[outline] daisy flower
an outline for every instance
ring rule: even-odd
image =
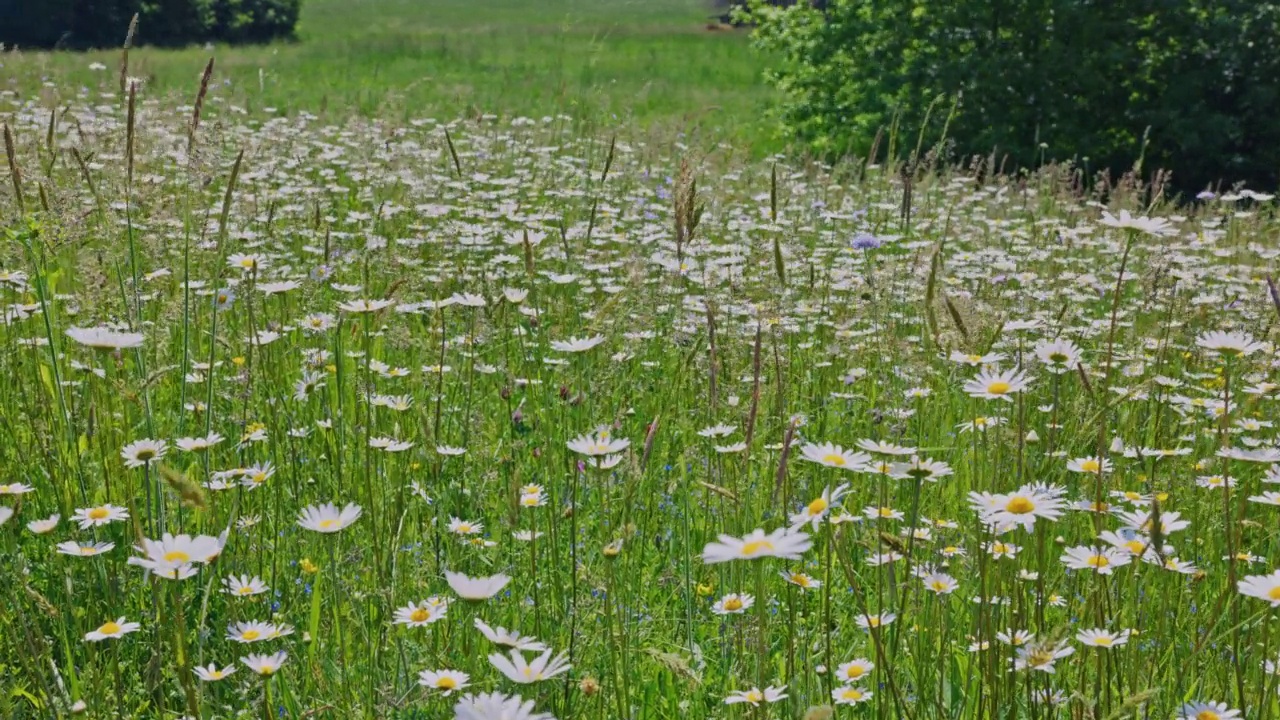
[[[1014,370],[999,372],[983,371],[974,379],[966,382],[963,388],[966,393],[972,397],[986,399],[998,399],[1008,402],[1012,401],[1010,395],[1024,390],[1029,384],[1029,380],[1023,372]]]
[[[1067,469],[1072,472],[1088,474],[1109,473],[1113,470],[1111,460],[1105,458],[1100,459],[1095,456],[1089,456],[1069,460],[1067,464]]]
[[[724,699],[724,704],[734,704],[747,703],[753,706],[759,706],[761,702],[773,703],[788,697],[785,692],[786,686],[775,687],[771,686],[763,690],[754,687],[745,691],[736,691]]]
[[[531,637],[520,635],[518,632],[501,627],[493,628],[479,618],[474,618],[474,625],[478,631],[494,644],[512,649],[531,652],[541,652],[547,650],[547,645]]]
[[[583,455],[594,457],[619,453],[630,445],[630,439],[614,439],[607,431],[601,430],[594,434],[588,435],[581,435],[567,443],[568,449]]]
[[[807,443],[801,447],[801,457],[805,460],[829,467],[851,470],[858,470],[872,461],[870,454],[845,449],[840,446],[828,443],[820,444]]]
[[[126,467],[132,469],[143,467],[156,460],[163,458],[167,451],[167,444],[162,440],[143,439],[125,446],[121,451],[121,456]]]
[[[790,520],[793,527],[798,527],[807,523],[811,523],[813,529],[816,530],[833,505],[837,504],[850,489],[849,484],[842,484],[834,489],[830,488],[825,488],[820,496],[813,500],[800,511],[791,515]]]
[[[483,694],[463,696],[454,706],[454,720],[556,720],[551,714],[534,712],[534,702],[525,700],[518,696],[510,696],[496,692]]]
[[[1048,520],[1056,520],[1060,517],[1064,503],[1058,497],[1031,486],[1024,486],[1013,493],[993,495],[981,495],[971,492],[970,499],[971,505],[977,510],[983,523],[997,526],[1018,525],[1029,531],[1033,528],[1037,518]]]
[[[1247,576],[1237,582],[1238,591],[1242,594],[1269,602],[1274,607],[1280,606],[1280,569],[1268,575],[1261,575]]]
[[[1245,356],[1263,349],[1264,345],[1256,341],[1250,334],[1241,332],[1232,332],[1210,331],[1199,335],[1196,340],[1197,346],[1217,354],[1231,358]]]
[[[124,520],[129,518],[129,513],[126,508],[108,504],[90,508],[78,508],[70,519],[77,522],[82,530],[105,525],[112,522]]]
[[[123,635],[139,630],[141,624],[134,622],[127,622],[125,617],[121,617],[114,621],[108,621],[96,629],[87,633],[84,637],[85,640],[91,642],[99,642],[108,639],[120,639]]]
[[[221,680],[233,674],[236,670],[235,665],[229,665],[223,668],[219,669],[216,665],[211,663],[206,667],[197,666],[192,669],[199,679],[206,682],[212,682]]]
[[[1067,549],[1059,560],[1067,567],[1076,570],[1092,570],[1100,574],[1112,574],[1115,568],[1130,564],[1131,556],[1125,552],[1112,548],[1078,546]]]
[[[430,670],[424,670],[419,673],[419,684],[428,688],[439,690],[443,696],[448,696],[467,687],[469,682],[470,676],[466,673],[454,670],[445,669],[436,671]]]
[[[851,685],[838,688],[832,690],[831,695],[833,702],[838,705],[855,705],[870,700],[873,696],[873,692]]]
[[[1071,340],[1056,340],[1039,343],[1033,352],[1050,373],[1061,374],[1071,372],[1079,364],[1081,355],[1080,349]]]
[[[299,512],[298,525],[306,529],[324,533],[334,533],[346,528],[356,521],[362,515],[362,508],[354,504],[348,504],[340,511],[332,502],[317,506],[308,506]]]
[[[605,341],[604,336],[598,334],[592,337],[584,338],[571,337],[568,341],[551,341],[550,344],[553,350],[560,352],[575,353],[584,352],[593,348],[599,345]]]
[[[292,634],[294,629],[286,625],[281,625],[256,621],[240,622],[228,626],[227,639],[242,643],[249,643],[269,640]]]
[[[780,571],[779,575],[787,582],[804,590],[813,590],[822,587],[822,582],[804,573],[798,571],[794,572]]]
[[[395,609],[393,624],[401,624],[411,627],[425,627],[445,617],[448,608],[446,602],[439,598],[431,598],[420,603],[409,603],[406,607]]]
[[[703,550],[702,558],[705,563],[712,564],[740,559],[751,560],[769,557],[774,557],[795,560],[811,547],[812,541],[808,535],[788,527],[784,527],[767,534],[760,528],[740,539],[727,535],[719,535],[717,542],[708,543]]]
[[[99,350],[110,351],[141,347],[144,341],[144,337],[141,333],[125,332],[119,332],[105,328],[83,328],[73,327],[65,331],[66,336],[81,345]]]
[[[1223,702],[1197,702],[1184,703],[1176,716],[1177,720],[1232,720],[1242,717],[1241,712],[1231,708]]]
[[[531,662],[526,661],[520,651],[512,649],[509,654],[510,658],[497,653],[488,656],[489,662],[511,681],[522,684],[529,684],[548,679],[568,671],[572,666],[568,663],[566,654],[562,653],[552,658],[550,649],[545,651]]]
[[[267,655],[251,654],[241,658],[241,662],[262,677],[267,678],[276,673],[283,665],[287,659],[288,655],[286,651],[280,651],[272,655]]]
[[[61,518],[60,514],[54,514],[47,518],[33,521],[27,523],[27,529],[34,534],[44,534],[49,532],[56,528]],[[11,515],[13,510],[10,508],[5,508]],[[0,510],[0,514],[3,514],[4,510]],[[0,524],[4,524],[1,520]]]
[[[875,667],[874,663],[865,658],[858,658],[842,664],[837,667],[836,676],[842,683],[852,683],[863,679],[867,677]]]
[[[880,613],[875,615],[860,615],[856,618],[856,622],[859,627],[868,631],[886,626],[890,624],[896,619],[896,615],[892,613]]]
[[[233,576],[224,577],[223,583],[226,593],[241,597],[246,597],[265,593],[270,589],[257,575],[251,578],[247,575]]]
[[[746,594],[731,593],[718,600],[712,607],[712,612],[717,615],[721,615],[742,614],[754,604],[754,600],[753,596]]]
[[[1057,645],[1049,644],[1038,644],[1019,647],[1016,652],[1014,666],[1015,670],[1036,670],[1052,674],[1055,670],[1056,660],[1072,655],[1076,651],[1064,642]]]
[[[445,571],[446,580],[455,593],[464,600],[479,601],[491,598],[503,589],[510,581],[511,577],[500,573],[492,576],[472,578],[460,573]]]
[[[1076,634],[1076,639],[1084,645],[1109,649],[1127,644],[1131,631],[1126,630],[1116,633],[1103,629],[1083,629]]]

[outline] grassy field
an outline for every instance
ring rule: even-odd
[[[689,133],[734,142],[761,155],[778,149],[761,118],[771,96],[762,79],[764,62],[751,51],[744,32],[706,30],[711,8],[698,0],[477,0],[307,0],[297,42],[256,47],[169,50],[137,49],[131,55],[130,73],[147,81],[155,93],[194,96],[202,68],[211,55],[217,62],[216,80],[227,85],[214,94],[256,113],[270,107],[279,112],[306,111],[340,117],[352,112],[394,120],[434,115],[444,119],[488,113],[516,116],[569,115],[592,127],[634,126],[656,134]],[[38,92],[42,80],[67,88],[115,83],[119,52],[83,54],[34,54],[5,57],[5,84],[24,93]],[[89,71],[90,63],[103,63],[109,70]]]
[[[311,2],[299,44],[229,51],[198,115],[191,106],[204,51],[133,53],[131,102],[115,86],[117,54],[5,56],[0,223],[0,718],[576,720],[774,719],[1265,720],[1279,716],[1280,485],[1280,292],[1274,284],[1280,229],[1273,196],[1241,191],[1171,207],[1158,188],[1126,183],[1083,197],[1069,168],[1048,167],[1012,178],[970,169],[816,164],[762,154],[759,87],[742,37],[700,31],[698,9],[686,5],[447,4],[324,2]]]

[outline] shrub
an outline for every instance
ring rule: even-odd
[[[275,38],[292,37],[300,12],[301,0],[218,0],[214,33],[219,39],[228,42],[264,42]]]
[[[177,46],[206,41],[244,42],[264,42],[278,38],[292,37],[299,15],[301,0],[38,0],[0,0],[0,42],[21,47],[54,48],[118,47],[125,37],[130,20],[136,12],[139,16],[138,44]]]
[[[1090,167],[1124,172],[1141,159],[1145,168],[1171,168],[1176,185],[1187,190],[1224,179],[1274,186],[1280,177],[1280,126],[1271,117],[1280,105],[1280,92],[1271,80],[1280,70],[1280,5],[1252,0],[1042,0],[1023,2],[988,0],[833,0],[823,12],[803,5],[781,9],[756,0],[749,11],[757,42],[780,58],[770,77],[785,95],[780,115],[785,131],[822,154],[867,153],[878,131],[896,126],[900,155],[910,155],[919,132],[936,141],[945,128],[958,153],[1005,156],[1015,165],[1031,166],[1042,159],[1072,160]]]

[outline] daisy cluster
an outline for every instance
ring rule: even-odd
[[[175,99],[85,89],[61,96],[52,120],[44,100],[0,93],[0,111],[17,140],[0,204],[7,241],[0,250],[2,313],[0,556],[9,570],[0,617],[4,710],[125,717],[450,717],[466,720],[711,717],[1268,717],[1280,686],[1280,541],[1275,530],[1280,491],[1277,223],[1272,196],[1237,188],[1177,205],[1130,178],[1086,195],[1068,167],[1009,177],[962,165],[904,176],[899,168],[744,161],[729,148],[586,134],[564,117],[366,120],[252,111],[213,92],[197,129]]]

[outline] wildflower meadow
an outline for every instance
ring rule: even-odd
[[[563,114],[372,117],[248,109],[219,98],[212,64],[184,96],[107,72],[93,85],[0,94],[4,139],[0,425],[0,716],[7,718],[450,718],[484,720],[719,718],[1177,718],[1191,720],[1280,717],[1280,471],[1276,264],[1280,235],[1273,195],[1235,187],[1176,200],[1133,178],[1087,190],[1068,166],[1006,175],[983,163],[901,165],[871,160],[830,165],[789,156],[753,157],[727,143],[587,128]]]

